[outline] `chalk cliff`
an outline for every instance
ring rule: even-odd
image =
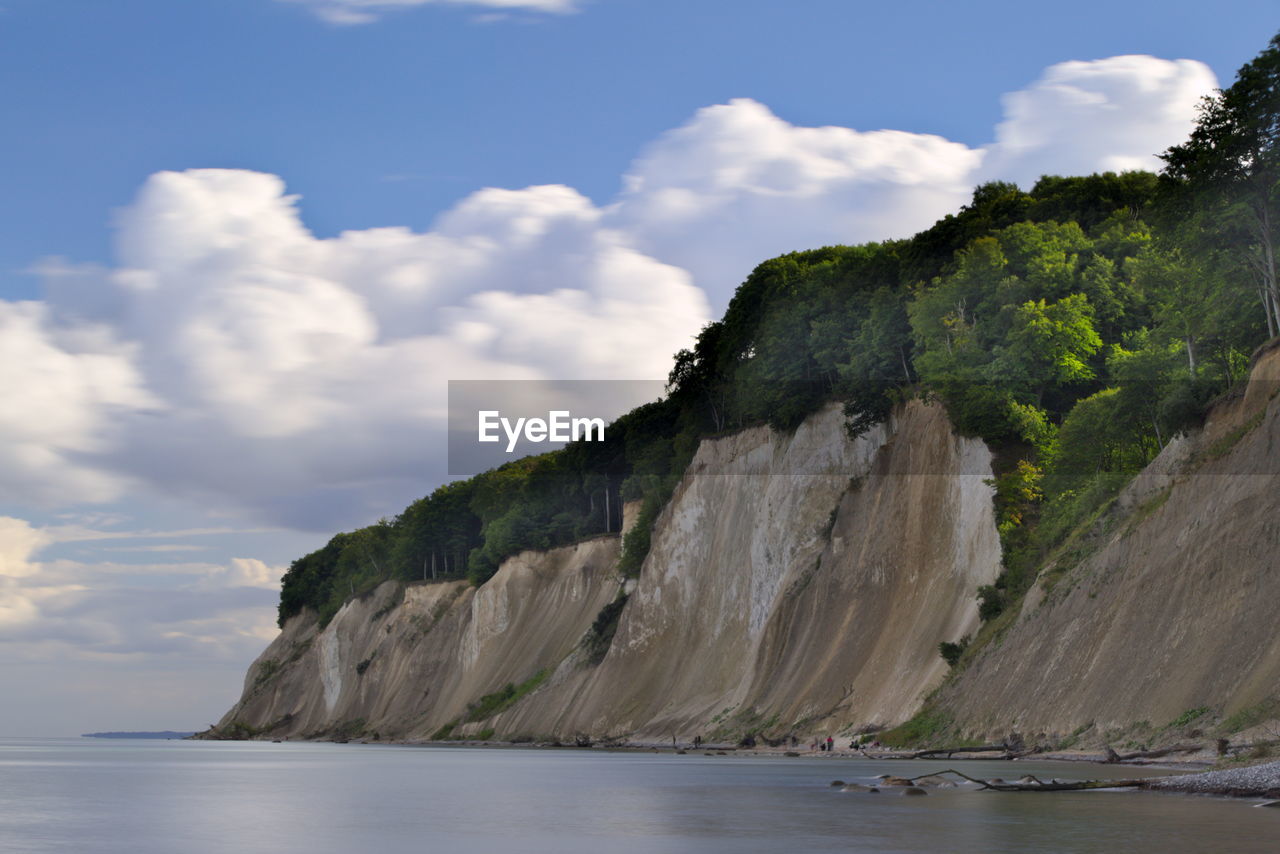
[[[638,579],[625,581],[616,575],[617,536],[508,559],[490,581],[475,590],[462,582],[383,586],[366,599],[348,602],[323,630],[308,611],[292,619],[247,673],[243,697],[218,726],[229,735],[427,737],[451,725],[453,734],[495,733],[495,737],[616,737],[636,740],[703,737],[736,738],[746,732],[833,731],[908,718],[946,673],[936,645],[968,634],[978,626],[974,590],[999,574],[1000,551],[992,512],[990,454],[979,440],[955,436],[941,406],[914,401],[899,408],[890,421],[855,441],[847,438],[839,407],[827,407],[786,436],[762,427],[704,442],[654,528],[652,546]],[[591,646],[592,624],[624,587],[628,595],[609,646]]]
[[[652,547],[637,580],[617,576],[618,536],[511,558],[479,589],[462,582],[382,586],[368,598],[348,602],[323,630],[309,610],[294,618],[248,671],[243,697],[217,727],[225,735],[421,738],[444,734],[516,739],[728,740],[748,733],[809,735],[900,723],[927,705],[950,733],[985,739],[1014,733],[1051,740],[1092,727],[1097,733],[1173,721],[1205,708],[1217,719],[1275,699],[1280,681],[1280,635],[1274,628],[1280,588],[1280,347],[1258,358],[1247,392],[1216,406],[1203,431],[1176,439],[1123,493],[1067,558],[1047,563],[1027,597],[985,630],[961,667],[950,675],[937,647],[979,630],[975,592],[998,576],[1001,557],[992,506],[991,454],[979,440],[956,436],[941,405],[913,401],[898,407],[888,422],[850,441],[838,406],[824,408],[787,436],[761,427],[704,442],[653,529]]]

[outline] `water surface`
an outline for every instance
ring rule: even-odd
[[[597,751],[446,748],[290,743],[0,739],[0,852],[62,851],[203,854],[207,852],[419,852],[473,854],[680,852],[1081,852],[1275,852],[1280,834],[1280,810],[1256,809],[1248,802],[1132,792],[1016,793],[934,790],[926,797],[841,792],[826,785],[834,778],[863,783],[880,773],[916,775],[954,763],[620,753]],[[1137,775],[1146,772],[1073,763],[969,761],[957,766],[972,776],[1015,778],[1024,773],[1074,779]]]

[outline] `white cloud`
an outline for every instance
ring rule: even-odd
[[[0,412],[0,490],[38,504],[103,501],[117,496],[124,483],[81,460],[110,448],[114,416],[123,411],[148,411],[159,405],[144,389],[134,363],[137,346],[121,344],[108,327],[58,323],[48,305],[34,302],[0,303],[0,388],[4,389],[4,403]]]
[[[1030,184],[1043,174],[1086,174],[1093,171],[1158,170],[1162,164],[1155,155],[1186,138],[1195,122],[1197,103],[1216,88],[1216,78],[1206,65],[1192,60],[1171,61],[1133,54],[1088,62],[1075,61],[1056,64],[1027,89],[1004,96],[1005,120],[996,128],[996,142],[989,147],[989,159],[982,172],[986,176]]]
[[[23,519],[0,516],[0,645],[5,645],[5,658],[18,658],[40,646],[45,656],[60,648],[60,657],[127,656],[182,653],[214,658],[251,655],[253,644],[274,633],[270,613],[285,567],[271,566],[255,558],[233,558],[226,563],[125,564],[66,560],[38,561],[39,552],[58,542],[58,532],[35,527]]]
[[[700,110],[686,125],[662,135],[633,163],[612,216],[646,252],[690,270],[718,307],[724,305],[736,284],[760,261],[791,250],[902,237],[922,229],[967,200],[984,153],[936,136],[883,130],[863,132],[841,127],[799,128],[779,118],[757,101],[741,99]]]
[[[579,5],[578,0],[277,0],[305,6],[322,19],[337,25],[356,25],[369,23],[378,19],[381,14],[399,9],[435,4],[478,7],[483,9],[525,11],[545,13],[567,13],[575,11]],[[489,19],[491,14],[483,17]]]

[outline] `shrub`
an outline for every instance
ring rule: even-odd
[[[941,642],[939,645],[939,653],[949,666],[954,667],[958,662],[969,644],[971,639],[968,635],[957,642]]]

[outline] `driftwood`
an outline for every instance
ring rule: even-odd
[[[991,745],[929,749],[917,751],[911,754],[909,758],[915,759],[942,756],[949,758],[958,753],[983,753],[998,752],[1002,753],[1001,759],[1011,759],[1022,755],[1026,752],[1016,750],[1008,744]]]
[[[918,775],[910,779],[913,785],[922,778],[952,774],[986,789],[998,791],[1037,791],[1042,792],[1141,787],[1145,785],[1150,778],[1144,778],[1117,780],[1101,780],[1070,782],[1042,781],[1033,776],[1027,775],[1032,782],[1023,783],[995,782],[983,780],[969,776],[954,769],[947,769],[929,774]]]
[[[995,757],[986,757],[1001,760],[1010,760],[1033,754],[1035,750],[1026,750],[1007,744],[940,748],[869,755],[860,746],[859,750],[868,758],[885,759],[916,759],[942,757],[950,759],[955,754],[978,753],[1001,753]]]
[[[1118,754],[1109,745],[1106,749],[1106,762],[1112,764],[1137,759],[1159,758],[1176,753],[1187,753],[1196,752],[1207,749],[1205,745],[1195,744],[1182,744],[1154,750],[1140,751],[1124,754]]]

